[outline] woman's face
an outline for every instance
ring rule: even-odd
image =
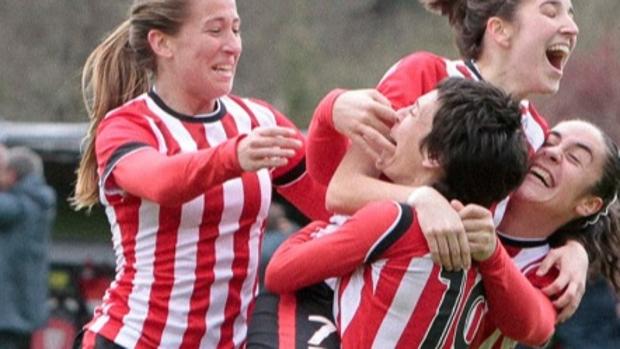
[[[232,86],[237,65],[242,49],[240,33],[240,20],[234,0],[190,0],[189,5],[189,16],[176,35],[169,38],[170,48],[172,54],[169,63],[172,73],[180,83],[180,87],[185,93],[194,94],[203,98],[214,99],[230,93]]]
[[[552,129],[545,143],[537,152],[533,158],[531,166],[524,181],[514,194],[513,199],[538,205],[551,215],[564,217],[567,222],[581,215],[576,208],[593,195],[588,192],[601,177],[606,155],[604,141],[600,131],[589,123],[574,120],[560,123]]]
[[[505,65],[515,73],[513,77],[520,88],[518,92],[525,95],[534,94],[551,94],[557,92],[564,68],[572,51],[575,46],[578,33],[578,28],[574,20],[574,11],[570,0],[523,0],[517,11],[513,22],[509,26],[512,32],[509,42],[508,60]]]

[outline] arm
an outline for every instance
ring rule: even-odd
[[[157,150],[160,146],[149,122],[139,117],[118,114],[104,120],[98,130],[96,147],[99,172],[106,190],[116,190],[121,189],[131,194],[165,205],[178,205],[194,198],[211,186],[218,185],[229,179],[240,176],[243,171],[253,171],[266,167],[287,165],[288,159],[296,153],[293,149],[301,147],[301,142],[293,137],[294,131],[281,127],[259,128],[253,130],[250,134],[232,138],[213,148],[171,155],[165,154]],[[157,174],[147,177],[142,174]]]
[[[541,345],[547,342],[553,334],[555,328],[556,312],[551,302],[539,289],[535,288],[521,272],[510,258],[502,245],[498,242],[496,250],[492,257],[479,263],[479,270],[482,275],[490,313],[496,325],[504,335],[528,345]]]
[[[573,315],[577,309],[585,292],[585,288],[588,272],[589,263],[587,251],[578,241],[572,240],[568,240],[565,245],[552,250],[543,261],[536,274],[540,276],[545,274],[555,266],[559,269],[559,274],[551,284],[543,288],[543,292],[549,296],[558,296],[553,303],[560,311],[557,321],[560,323],[565,321]]]
[[[479,272],[481,273],[486,296],[489,306],[490,316],[497,327],[508,337],[530,345],[540,345],[545,343],[553,333],[556,313],[549,299],[524,276],[509,256],[497,238],[491,212],[486,208],[472,204],[464,206],[455,200],[452,205],[457,209],[465,227],[473,258],[479,262]]]
[[[384,202],[370,204],[358,212],[341,226],[334,229],[330,227],[325,231],[321,231],[327,224],[322,222],[315,222],[309,225],[285,241],[274,254],[267,268],[265,280],[266,287],[272,291],[279,293],[290,292],[298,289],[324,280],[331,277],[343,276],[351,272],[364,262],[379,238],[386,234],[394,224],[395,220],[399,218],[400,206],[392,202]],[[382,212],[379,217],[376,212]]]

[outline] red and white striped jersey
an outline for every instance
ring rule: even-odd
[[[498,233],[503,244],[514,263],[534,286],[541,289],[553,282],[558,275],[558,271],[555,267],[546,274],[541,276],[535,275],[538,268],[550,249],[546,240],[519,240]],[[505,336],[497,326],[493,314],[486,316],[472,344],[472,348],[489,349],[511,349],[517,347],[518,341]]]
[[[536,292],[515,266],[500,243],[492,257],[467,271],[449,272],[432,262],[427,244],[415,217],[415,212],[410,206],[387,201],[367,205],[341,225],[328,225],[323,222],[314,222],[283,243],[272,258],[266,273],[266,287],[276,292],[289,292],[331,277],[340,277],[336,287],[334,312],[343,348],[465,348],[469,347],[488,308],[502,327],[512,326],[514,335],[529,342],[543,343],[553,332],[553,319],[544,319],[544,325],[539,324],[539,310],[553,308],[545,298],[542,302],[534,294]]]
[[[390,101],[395,110],[412,105],[421,96],[436,88],[437,84],[448,77],[459,77],[476,80],[481,80],[481,76],[473,61],[452,60],[427,52],[416,52],[401,59],[388,70],[376,88]],[[312,121],[309,128],[307,153],[309,174],[317,181],[326,185],[329,181],[345,153],[349,143],[348,139],[333,128],[332,117],[333,103],[344,90],[334,90],[323,99],[315,111]],[[522,109],[522,126],[530,146],[531,153],[539,148],[543,143],[548,130],[547,122],[538,113],[532,104],[524,99],[521,103]],[[496,224],[500,223],[505,211],[507,199],[497,204],[494,210],[494,217]]]
[[[256,126],[295,126],[265,102],[230,96],[219,98],[215,111],[207,115],[185,116],[170,110],[152,90],[110,112],[102,122],[97,131],[96,150],[100,183],[100,194],[112,231],[112,240],[116,256],[116,278],[110,286],[87,329],[127,348],[237,348],[243,346],[247,329],[247,322],[257,290],[257,272],[261,238],[271,199],[272,181],[286,198],[292,198],[300,209],[312,217],[324,217],[324,190],[312,187],[306,174],[303,148],[283,167],[270,171],[243,172],[239,167],[236,152],[236,142]],[[142,182],[147,189],[165,181],[173,189],[162,204],[129,194],[119,186],[114,171],[128,156],[146,149],[154,149],[176,165],[168,171],[159,171],[148,163],[144,163],[143,172],[132,174],[132,180]],[[189,200],[180,194],[195,193]]]

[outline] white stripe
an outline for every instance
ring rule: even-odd
[[[222,100],[226,107],[228,114],[234,119],[239,134],[248,134],[251,130],[251,119],[247,112],[238,104],[234,101],[228,97],[223,97]]]
[[[158,219],[159,215],[159,206],[150,202],[143,200],[139,210],[139,223],[135,246],[135,265],[136,273],[134,277],[132,290],[128,298],[128,303],[129,311],[123,319],[124,326],[122,326],[116,338],[117,343],[125,347],[135,347],[136,343],[141,332],[148,312],[148,303],[154,276],[153,270],[154,266],[154,262],[156,235],[159,225]]]
[[[529,101],[523,100],[520,105],[524,108],[525,112],[522,117],[522,126],[526,135],[528,141],[531,145],[535,151],[541,147],[544,142],[545,138],[545,132],[541,126],[532,115],[529,110]]]
[[[277,125],[275,114],[270,110],[264,106],[256,103],[248,99],[244,99],[244,101],[248,107],[252,112],[256,118],[259,125],[263,127],[268,127]]]
[[[445,65],[446,67],[446,71],[449,77],[451,77],[469,78],[464,75],[458,68],[459,66],[464,67],[469,71],[469,70],[465,64],[460,60],[449,60],[444,58]],[[478,80],[476,76],[473,72],[470,72],[471,78],[471,79],[476,80]]]
[[[162,335],[160,347],[164,348],[175,348],[180,347],[187,325],[188,315],[191,308],[190,300],[194,290],[196,279],[197,257],[197,249],[199,237],[199,229],[203,214],[204,206],[204,196],[201,195],[193,200],[186,203],[182,206],[181,218],[178,233],[177,243],[175,247],[174,274],[174,286],[171,292],[168,306],[170,310]]]
[[[550,249],[549,245],[545,244],[545,245],[534,247],[524,248],[519,251],[512,259],[519,269],[521,270],[530,264],[538,261],[543,258],[547,255]]]
[[[249,306],[255,296],[254,292],[258,290],[256,285],[260,252],[259,244],[263,233],[263,223],[267,218],[271,200],[271,178],[267,170],[261,170],[257,172],[261,193],[261,204],[256,223],[251,227],[249,245],[249,261],[247,271],[247,276],[243,283],[241,291],[241,311],[240,316],[235,319],[233,330],[233,340],[235,347],[239,346],[245,339],[247,331],[247,324],[249,316]]]
[[[148,106],[162,121],[178,143],[183,153],[196,151],[197,147],[195,142],[191,135],[183,125],[180,120],[170,115],[161,109],[150,97],[147,101]],[[164,144],[163,141],[159,144]]]
[[[355,270],[351,275],[347,284],[338,300],[339,305],[338,309],[340,318],[340,333],[342,337],[350,324],[353,317],[357,311],[360,305],[362,296],[362,292],[364,285],[364,264]]]
[[[240,218],[244,200],[241,178],[236,178],[223,183],[223,205],[226,209],[224,210],[218,227],[219,235],[213,243],[215,252],[214,281],[211,287],[209,305],[205,318],[207,330],[200,343],[200,348],[216,348],[221,336],[221,329],[224,319],[224,312],[226,301],[228,297],[228,283],[232,276],[231,266],[234,256],[234,245],[233,234],[239,227],[238,219]],[[226,141],[228,137],[221,123],[214,123],[206,126],[205,130],[209,144],[213,147]]]
[[[399,285],[398,289],[382,322],[379,328],[372,346],[374,348],[394,348],[398,342],[415,309],[433,268],[433,262],[428,254],[421,258],[413,258],[410,263]]]

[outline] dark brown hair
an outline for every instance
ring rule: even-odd
[[[618,201],[618,192],[620,188],[620,154],[617,146],[611,138],[598,128],[597,128],[603,137],[606,149],[606,156],[601,177],[587,193],[601,197],[603,201],[602,208],[596,213],[590,216],[578,218],[568,223],[556,231],[551,238],[551,243],[558,246],[569,239],[576,240],[583,244],[588,252],[591,263],[591,272],[600,274],[611,282],[617,293],[620,293],[620,205]]]
[[[478,59],[483,49],[482,45],[488,19],[492,17],[498,17],[510,22],[514,20],[515,13],[522,0],[419,0],[428,10],[448,17],[449,21],[455,32],[455,36],[456,45],[462,57],[468,59]]]
[[[474,203],[487,207],[505,197],[521,183],[526,174],[528,166],[527,142],[521,127],[521,113],[519,103],[501,90],[488,83],[458,78],[449,78],[437,85],[439,107],[434,117],[431,132],[421,141],[421,147],[427,151],[430,157],[437,160],[443,168],[444,178],[434,186],[449,199],[458,199],[465,204]]]

